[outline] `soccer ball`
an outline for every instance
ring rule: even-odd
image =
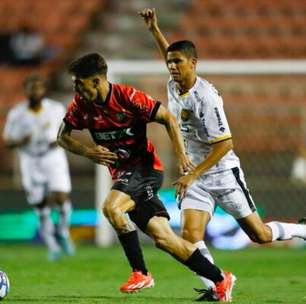
[[[0,300],[4,299],[7,295],[9,291],[10,285],[8,277],[5,272],[1,271],[0,272]]]

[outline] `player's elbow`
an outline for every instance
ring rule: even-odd
[[[62,137],[59,133],[57,136],[57,140],[56,141],[58,145],[62,147],[63,145],[62,141]]]
[[[67,141],[66,135],[62,134],[63,133],[58,133],[56,142],[57,142],[58,145],[64,148],[65,148]]]

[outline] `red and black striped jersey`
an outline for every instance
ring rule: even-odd
[[[79,96],[75,95],[74,99],[69,105],[64,121],[69,124],[75,129],[88,129],[90,132],[95,143],[106,147],[111,151],[117,154],[119,158],[114,165],[109,166],[112,177],[116,179],[117,173],[131,166],[139,165],[152,167],[157,170],[163,170],[161,162],[151,142],[147,139],[146,128],[146,124],[153,120],[160,105],[160,103],[144,93],[132,87],[125,86],[120,84],[110,84],[110,92],[103,104],[92,103],[90,104],[83,102]]]

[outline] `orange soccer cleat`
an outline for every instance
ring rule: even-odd
[[[224,280],[220,282],[216,283],[215,291],[218,295],[219,299],[219,301],[226,302],[231,302],[232,300],[232,295],[231,297],[233,287],[235,283],[236,279],[236,278],[232,273],[228,272],[224,272],[223,274],[224,276]]]
[[[138,271],[133,271],[127,282],[123,284],[120,288],[120,291],[126,293],[132,293],[140,291],[142,289],[149,288],[154,286],[154,280],[150,273],[146,275],[142,274],[142,272]]]

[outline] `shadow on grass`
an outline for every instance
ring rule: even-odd
[[[133,301],[133,303],[141,302],[145,301],[149,301],[152,303],[156,302],[157,303],[169,303],[169,299],[172,302],[179,302],[192,301],[192,298],[182,297],[174,297],[168,298],[170,297],[150,296],[146,296],[132,295],[128,297],[124,296],[86,296],[82,295],[78,296],[58,295],[57,296],[35,297],[9,297],[10,302],[37,303],[78,303],[78,301],[82,302],[91,300],[95,302],[95,301],[107,300],[107,303],[122,302],[128,302]]]

